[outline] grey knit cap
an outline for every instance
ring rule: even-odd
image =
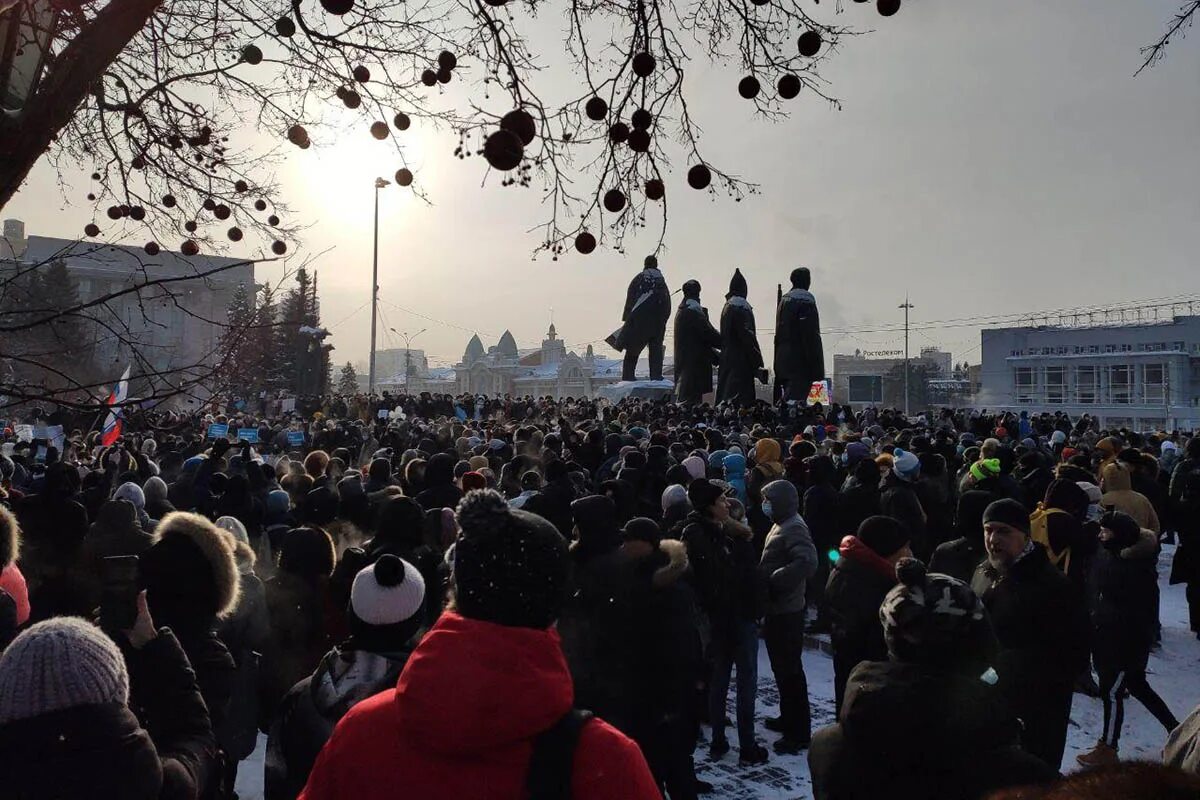
[[[38,623],[20,634],[0,656],[0,725],[78,706],[117,703],[128,704],[129,680],[124,659],[116,644],[94,625],[79,617],[58,617]]]

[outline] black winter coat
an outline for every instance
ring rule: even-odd
[[[1096,664],[1119,669],[1144,669],[1153,642],[1158,608],[1156,561],[1157,541],[1151,541],[1147,544],[1140,544],[1118,554],[1105,547],[1100,548],[1094,560],[1097,601],[1093,612],[1094,634],[1093,652]]]
[[[918,558],[927,558],[930,550],[926,529],[927,517],[913,485],[897,478],[895,474],[889,474],[881,484],[880,501],[881,513],[900,521],[906,528],[909,534],[911,548]]]
[[[132,708],[116,704],[80,706],[10,723],[0,728],[0,793],[8,800],[90,800],[97,797],[107,800],[191,800],[215,785],[219,772],[218,754],[208,714],[184,652],[168,629],[139,651],[125,650],[133,689]]]
[[[702,608],[708,617],[714,638],[730,636],[735,623],[755,620],[761,616],[765,599],[765,591],[758,568],[758,561],[752,540],[728,534],[722,526],[695,511],[687,517],[681,538],[687,549],[691,579]]]
[[[325,630],[325,597],[321,587],[310,585],[291,573],[279,572],[264,585],[270,624],[270,639],[262,663],[260,702],[260,730],[266,730],[277,705],[290,688],[314,670],[331,646]]]
[[[627,296],[622,316],[623,326],[620,343],[623,349],[636,349],[654,341],[663,341],[666,325],[670,317],[670,292],[660,271],[656,269],[644,269],[631,280],[627,290]]]
[[[859,526],[868,517],[880,514],[880,493],[878,485],[864,485],[852,474],[842,486],[839,499],[839,531],[843,536],[856,534]]]
[[[777,309],[774,368],[776,380],[786,380],[790,388],[790,396],[798,400],[805,398],[812,383],[825,377],[825,369],[819,317],[815,299],[808,290],[794,288],[782,296]]]
[[[971,582],[979,565],[987,557],[981,533],[970,538],[962,537],[939,544],[933,553],[929,566],[929,572],[945,574],[967,583]]]
[[[529,497],[522,510],[537,514],[553,524],[562,536],[569,541],[572,537],[574,521],[571,511],[571,504],[576,498],[573,486],[567,478],[549,483],[539,492]]]
[[[756,327],[753,310],[745,298],[731,296],[723,308],[720,321],[721,346],[716,397],[717,402],[731,402],[739,406],[752,406],[756,403],[755,382],[756,372],[763,367],[764,361],[756,335]]]
[[[711,325],[707,309],[700,306],[698,301],[685,299],[677,309],[674,324],[674,373],[676,398],[680,402],[695,403],[700,401],[703,395],[713,391],[713,369],[721,342],[721,334]]]
[[[986,606],[1001,648],[995,668],[999,676],[999,687],[1017,703],[1036,702],[1043,688],[1051,691],[1070,687],[1088,659],[1090,626],[1082,594],[1050,562],[1043,548],[1036,545],[1002,576],[986,560],[977,569],[970,585]]]
[[[846,537],[850,541],[841,548],[839,559],[834,565],[825,588],[825,596],[831,628],[831,642],[834,652],[835,682],[835,705],[840,706],[846,681],[854,667],[862,661],[880,661],[888,658],[879,611],[884,598],[896,582],[893,570],[889,572],[890,565],[854,537]]]
[[[1049,782],[1057,778],[1057,772],[1019,748],[1019,724],[994,688],[973,677],[938,672],[921,665],[885,661],[860,663],[851,674],[838,722],[815,733],[809,753],[815,800],[929,800],[977,800],[1001,788]]]
[[[562,648],[572,675],[577,706],[591,711],[628,733],[635,704],[631,691],[632,678],[629,597],[618,567],[620,559],[616,548],[600,553],[587,553],[576,544],[572,551],[572,567],[568,599],[558,622]]]

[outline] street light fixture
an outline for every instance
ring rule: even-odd
[[[374,237],[372,283],[372,307],[368,386],[368,396],[374,393],[376,370],[376,330],[378,314],[378,243],[379,221],[379,190],[391,184],[388,180],[377,177],[374,184],[375,191],[374,206]]]
[[[411,366],[410,351],[411,353],[411,340],[416,338],[429,329],[424,328],[414,334],[410,335],[404,332],[397,331],[393,326],[390,331],[404,338],[405,342],[405,392],[409,393],[410,388]]]

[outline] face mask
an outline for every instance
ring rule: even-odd
[[[840,455],[840,461],[842,465],[848,465],[848,453],[844,452]]]
[[[773,509],[770,501],[764,501],[761,506],[761,508],[765,516],[769,518],[773,518],[772,513]]]

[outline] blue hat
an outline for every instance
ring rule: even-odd
[[[906,482],[911,482],[917,479],[920,474],[920,462],[918,457],[914,454],[897,447],[893,453],[893,471],[897,477]]]

